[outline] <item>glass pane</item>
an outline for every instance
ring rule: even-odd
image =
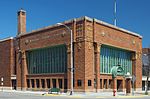
[[[59,45],[55,46],[44,48],[31,50],[26,52],[27,62],[27,66],[29,74],[35,74],[56,73],[65,73],[67,70],[67,52],[66,45]]]
[[[100,51],[101,51],[100,54],[100,73],[111,73],[111,70],[112,66],[118,66],[120,65],[123,69],[125,73],[130,72],[131,75],[132,73],[132,63],[131,56],[131,52],[130,52],[126,50],[121,49],[109,46],[103,45],[102,44]]]

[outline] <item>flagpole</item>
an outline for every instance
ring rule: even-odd
[[[116,27],[117,23],[116,15],[117,11],[117,7],[116,0],[114,0],[114,24]]]

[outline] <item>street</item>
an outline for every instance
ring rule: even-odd
[[[96,98],[104,99],[108,99],[106,98],[110,99],[108,98],[113,99],[121,99],[119,98],[124,99],[128,99],[126,98],[131,99],[131,98],[134,99],[132,98],[139,99],[149,99],[150,97],[150,96],[138,95],[140,96],[115,96],[117,97],[109,96],[108,97],[102,96],[82,96],[74,95],[76,96],[71,96],[67,95],[69,96],[54,95],[49,95],[51,96],[46,95],[36,94],[26,93],[22,93],[8,92],[0,92],[0,99],[51,99],[55,98],[56,99],[61,99],[59,98],[64,99],[68,98],[66,99],[70,99],[74,98],[74,99],[78,98],[93,99],[98,99]]]

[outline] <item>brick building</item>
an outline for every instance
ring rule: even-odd
[[[15,55],[14,51],[15,53],[14,46],[14,38],[11,37],[6,39],[0,40],[0,69],[1,67],[0,72],[0,79],[1,87],[4,86],[6,90],[7,89],[14,89],[16,84],[15,85],[16,81],[16,69],[15,65],[16,67],[15,62]],[[13,88],[11,87],[14,86]],[[3,86],[2,84],[3,82]]]
[[[147,76],[150,75],[149,71],[150,73],[150,62],[149,64],[150,58],[150,48],[143,48],[142,51],[142,64],[143,62],[142,67],[142,90],[146,90],[147,84],[146,85],[147,81]],[[148,90],[150,90],[150,79],[148,79]]]
[[[136,75],[136,80],[134,85],[136,90],[141,90],[142,84],[142,65],[141,61],[142,45],[142,37],[138,34],[132,32],[109,24],[99,20],[87,17],[83,17],[63,22],[63,24],[67,25],[73,32],[73,41],[74,61],[73,59],[74,75],[74,91],[100,91],[111,90],[113,86],[112,81],[111,68],[114,66],[121,66],[123,69],[125,74],[129,72],[132,75]],[[61,25],[54,25],[43,28],[30,32],[26,33],[26,13],[23,9],[18,12],[18,33],[14,41],[15,47],[15,57],[16,67],[17,89],[28,90],[46,90],[49,88],[55,87],[60,88],[65,91],[70,89],[71,85],[71,81],[70,63],[71,52],[70,43],[70,33],[65,26]],[[116,79],[115,86],[117,90],[124,90],[126,87],[125,79],[123,75],[118,75]]]

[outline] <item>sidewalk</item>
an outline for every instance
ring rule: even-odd
[[[93,92],[81,93],[74,92],[73,95],[69,95],[69,93],[65,93],[55,94],[48,94],[48,92],[40,91],[23,91],[9,90],[4,90],[3,92],[15,93],[24,94],[30,94],[42,96],[62,96],[66,97],[64,96],[78,98],[90,97],[88,98],[92,97],[90,98],[94,97],[99,98],[110,97],[114,97],[113,94],[113,92],[101,92],[97,93]],[[147,96],[143,94],[146,92],[142,91],[136,91],[135,90],[134,95],[132,93],[128,95],[127,96],[125,92],[117,92],[115,97],[121,97],[119,98],[124,97],[122,98],[127,97],[142,97]],[[150,91],[149,94],[150,96]]]
[[[79,98],[90,97],[88,98],[92,97],[90,98],[94,97],[99,98],[110,97],[114,97],[112,92],[101,92],[97,93],[91,92],[83,93],[79,93],[75,92],[75,93],[72,94],[74,95],[69,95],[69,93],[63,93],[56,95],[58,94],[46,94],[43,96],[66,96],[70,97]],[[117,92],[115,97],[121,97],[119,98],[124,97],[122,98],[129,97],[142,97],[147,96],[149,95],[144,95],[144,92],[135,92],[134,95],[132,93],[127,95],[126,94],[125,92]]]

